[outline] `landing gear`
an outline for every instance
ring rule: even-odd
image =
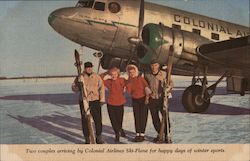
[[[194,72],[192,81],[192,85],[185,89],[185,90],[182,97],[182,103],[184,107],[188,112],[193,113],[198,113],[205,112],[208,108],[210,104],[210,100],[213,96],[215,93],[216,88],[219,82],[220,83],[222,81],[225,76],[226,76],[227,72],[224,73],[220,78],[220,79],[213,84],[211,86],[207,87],[207,67],[205,67],[204,70],[204,75],[202,79],[196,76],[196,72]],[[200,81],[201,85],[197,85]]]
[[[192,85],[187,88],[186,89],[183,94],[182,99],[182,103],[184,107],[188,112],[193,113],[198,113],[206,111],[209,106],[210,102],[210,99],[206,99],[202,98],[201,92],[202,94],[202,86],[198,85]],[[205,97],[208,98],[208,93],[209,92],[205,91]]]
[[[243,96],[245,95],[245,91],[247,90],[247,80],[248,79],[244,78],[241,83],[241,88],[240,95]]]

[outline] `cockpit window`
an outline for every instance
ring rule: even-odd
[[[109,3],[108,9],[109,7],[110,12],[114,13],[118,13],[121,9],[120,5],[116,2],[113,2]]]
[[[81,7],[88,8],[92,8],[93,4],[94,4],[94,0],[79,0],[77,4],[76,3],[76,7]]]
[[[105,9],[105,3],[101,2],[95,2],[94,9],[102,11],[106,10]]]

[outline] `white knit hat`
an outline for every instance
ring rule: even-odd
[[[135,69],[136,73],[136,78],[139,74],[139,72],[137,66],[132,64],[128,64],[130,65],[127,65],[126,70],[128,74],[129,71],[128,70],[130,67]]]

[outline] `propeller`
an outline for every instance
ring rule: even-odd
[[[141,0],[140,7],[139,19],[139,23],[138,30],[139,28],[138,35],[139,38],[142,42],[142,33],[144,22],[144,0]]]
[[[143,48],[144,52],[148,52],[152,54],[154,53],[156,55],[154,50],[146,44],[143,41],[142,35],[144,22],[144,10],[145,12],[144,5],[144,0],[140,0],[140,4],[139,17],[138,29],[138,33],[137,37],[130,37],[128,40],[130,44],[135,45],[135,49],[133,54],[132,57],[135,55],[136,55],[136,53],[139,47]]]
[[[139,17],[138,32],[138,33],[137,37],[133,37],[129,38],[129,43],[130,43],[137,46],[141,43],[143,42],[142,37],[142,33],[144,21],[144,0],[140,0],[140,4]]]

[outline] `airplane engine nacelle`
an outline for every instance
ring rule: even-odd
[[[139,59],[140,63],[147,64],[149,64],[153,59],[158,61],[158,62],[162,64],[166,64],[167,63],[168,55],[169,57],[170,46],[173,46],[175,58],[174,56],[174,64],[176,64],[178,60],[182,59],[185,61],[189,61],[194,62],[198,59],[196,54],[196,50],[198,46],[202,44],[211,42],[211,41],[197,34],[172,28],[170,28],[161,24],[148,24],[143,28],[142,35],[143,43],[150,47],[154,52],[147,50],[142,46],[138,47],[137,55]]]

